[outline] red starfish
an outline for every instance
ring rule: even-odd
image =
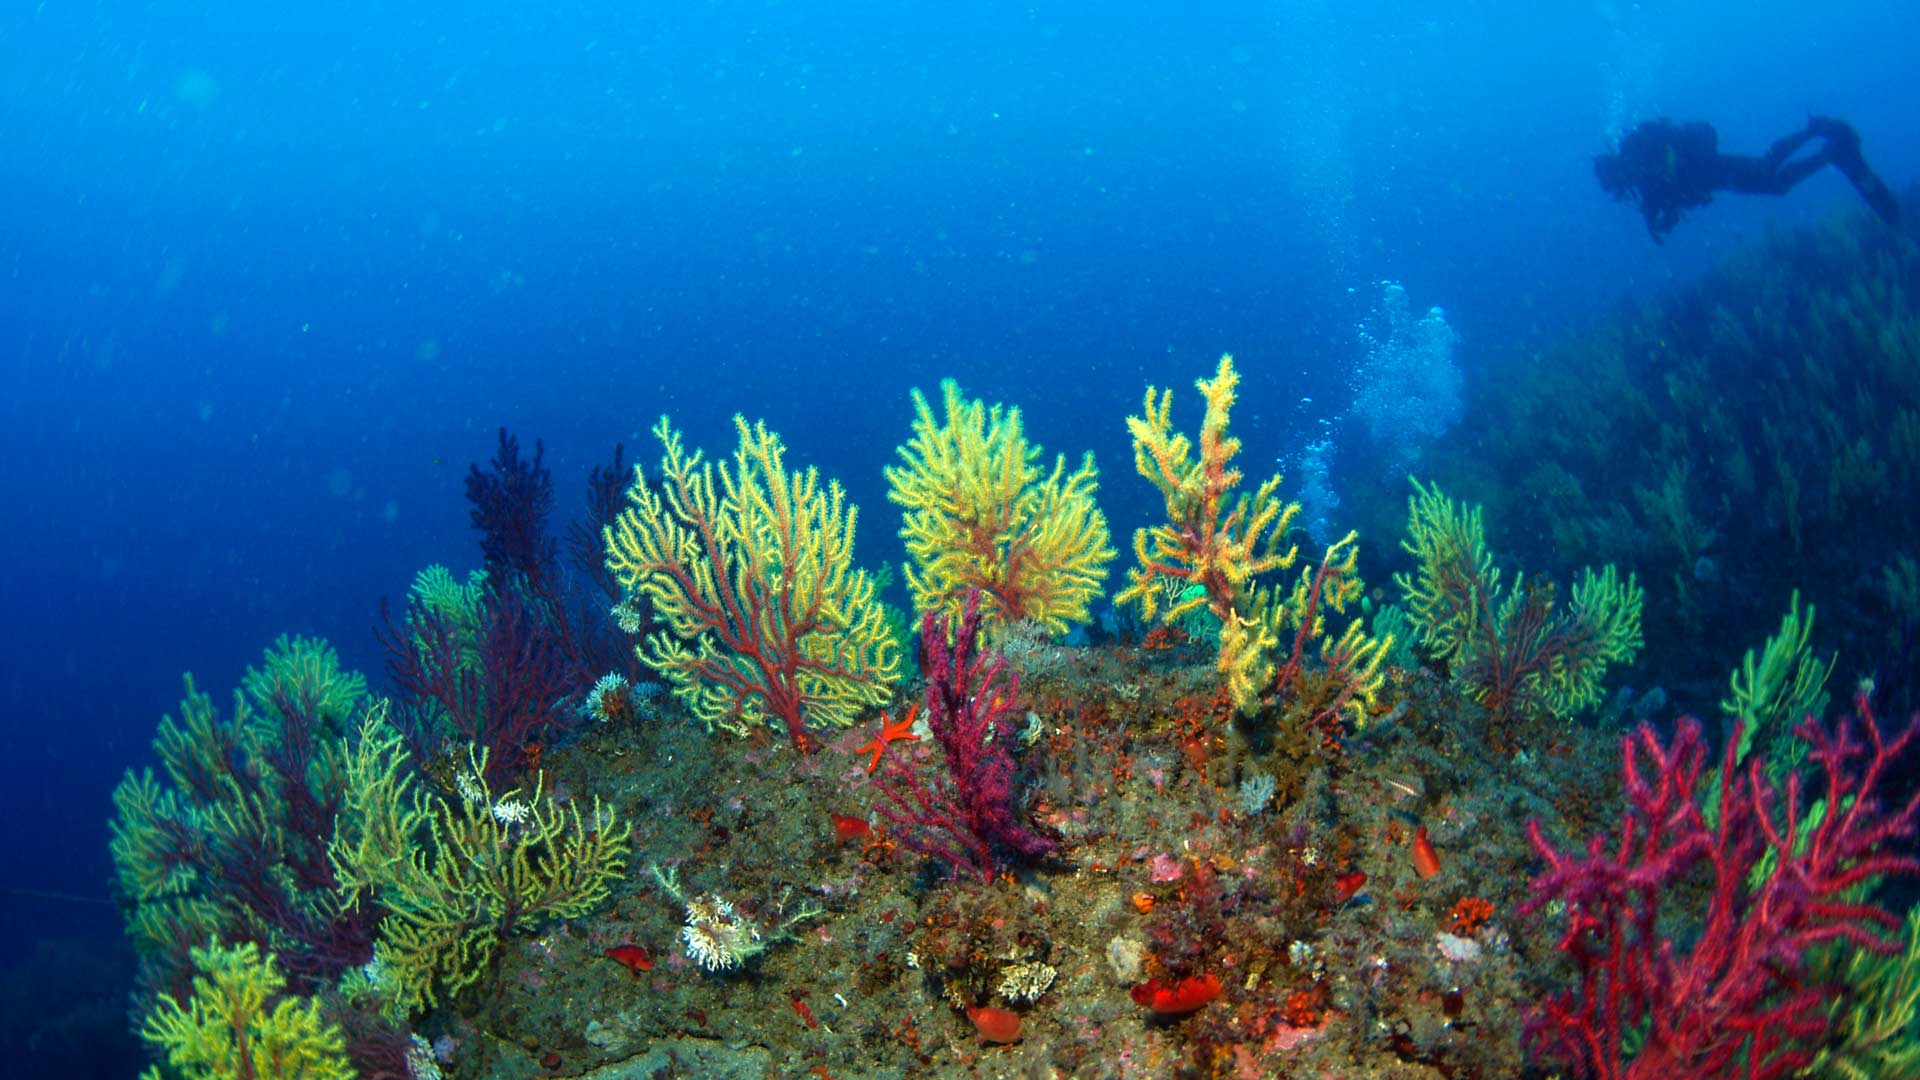
[[[917,704],[911,705],[903,720],[896,723],[889,720],[886,714],[882,713],[882,729],[875,739],[857,749],[854,753],[862,753],[871,750],[873,755],[866,770],[871,774],[877,769],[888,743],[895,741],[919,741],[920,737],[912,732],[917,712]]]

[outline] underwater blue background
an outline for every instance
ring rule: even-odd
[[[1095,452],[1118,547],[1156,506],[1133,474],[1123,421],[1148,383],[1181,387],[1175,418],[1198,414],[1190,383],[1231,350],[1247,375],[1235,427],[1257,463],[1291,456],[1341,410],[1379,280],[1403,281],[1417,309],[1444,306],[1469,383],[1484,358],[1571,333],[1607,306],[1696,272],[1772,223],[1803,222],[1853,195],[1838,175],[1820,174],[1786,199],[1720,198],[1656,247],[1635,214],[1598,191],[1588,162],[1619,129],[1655,115],[1712,120],[1726,150],[1756,152],[1816,111],[1847,117],[1896,189],[1920,177],[1920,16],[1910,4],[944,4],[892,3],[143,5],[46,1],[0,12],[0,507],[0,599],[8,620],[0,679],[0,919],[0,963],[55,934],[118,941],[105,844],[109,792],[193,671],[218,701],[279,632],[322,634],[381,685],[376,606],[428,562],[478,565],[461,489],[467,465],[492,454],[497,426],[544,441],[566,520],[588,472],[619,441],[651,468],[650,424],[665,411],[710,453],[731,450],[731,414],[767,419],[799,460],[842,480],[863,510],[858,556],[869,564],[900,556],[881,471],[909,430],[908,389],[956,375],[969,394],[1019,404],[1046,451]],[[1370,477],[1333,477],[1345,498],[1405,498]]]

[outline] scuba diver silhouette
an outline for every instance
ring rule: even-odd
[[[1833,165],[1847,177],[1871,208],[1890,225],[1899,225],[1900,207],[1896,197],[1868,166],[1861,153],[1859,135],[1850,125],[1837,119],[1814,116],[1805,127],[1778,140],[1760,157],[1719,154],[1714,127],[1704,122],[1677,124],[1663,118],[1640,124],[1621,138],[1617,151],[1594,158],[1595,175],[1601,186],[1618,200],[1637,203],[1653,239],[1658,243],[1677,225],[1684,210],[1708,204],[1715,191],[1781,195],[1826,165]],[[1795,160],[1794,154],[1816,137],[1824,142],[1817,152]]]

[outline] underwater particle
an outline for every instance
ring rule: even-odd
[[[968,1006],[966,1012],[984,1042],[1002,1044],[1018,1041],[1021,1036],[1021,1017],[1012,1011],[993,1007],[980,1007]]]
[[[1416,827],[1413,841],[1412,858],[1416,872],[1422,879],[1431,878],[1439,872],[1441,867],[1437,854],[1430,841],[1425,826]]]
[[[1050,965],[1035,961],[1007,965],[1001,969],[1001,977],[996,991],[1009,1001],[1022,1002],[1032,1002],[1044,994],[1056,977],[1056,969]]]
[[[1271,773],[1255,773],[1247,776],[1238,789],[1238,796],[1242,816],[1253,817],[1263,812],[1270,803],[1275,793],[1276,781]]]

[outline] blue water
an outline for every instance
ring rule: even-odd
[[[1784,199],[1720,198],[1655,247],[1634,214],[1596,189],[1588,162],[1620,128],[1657,114],[1714,121],[1725,149],[1755,152],[1815,111],[1847,117],[1896,188],[1920,176],[1919,16],[1909,4],[1231,4],[829,3],[334,5],[46,3],[0,13],[0,507],[0,596],[9,625],[0,673],[0,817],[2,960],[51,935],[118,936],[106,886],[108,794],[193,670],[218,699],[278,632],[325,634],[351,665],[377,673],[376,608],[426,563],[478,564],[460,488],[467,464],[490,456],[498,425],[545,442],[565,518],[615,441],[651,466],[650,424],[667,411],[695,445],[726,452],[732,412],[768,420],[801,460],[840,478],[862,508],[860,557],[899,558],[881,470],[908,431],[907,390],[953,374],[971,394],[1018,404],[1048,452],[1094,450],[1117,538],[1156,509],[1132,471],[1123,422],[1148,382],[1185,388],[1230,349],[1248,376],[1236,425],[1258,464],[1289,457],[1344,409],[1362,321],[1387,277],[1403,282],[1417,309],[1442,305],[1468,382],[1481,358],[1568,332],[1621,298],[1686,278],[1770,225],[1806,221],[1853,195],[1837,175],[1818,176]]]

